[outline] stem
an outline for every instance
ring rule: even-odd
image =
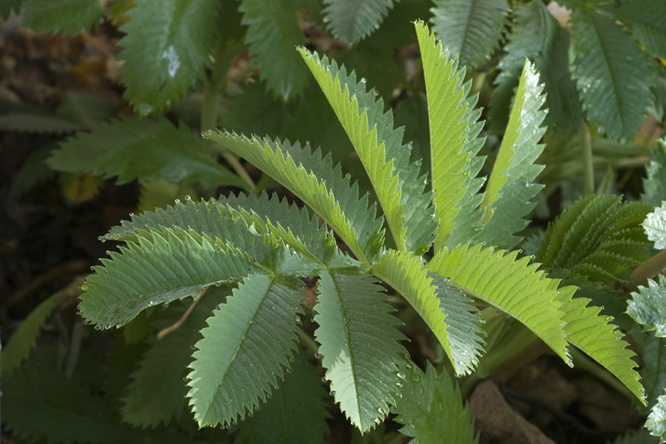
[[[644,284],[649,279],[661,274],[666,268],[666,250],[662,250],[657,254],[641,265],[634,270],[631,275],[633,285],[627,286],[627,290],[631,291],[639,285]]]
[[[64,371],[67,378],[70,379],[73,374],[77,364],[82,340],[83,337],[84,323],[79,319],[73,326],[66,358]]]
[[[180,319],[170,326],[163,329],[157,335],[157,339],[160,340],[164,338],[168,334],[174,331],[180,327],[189,316],[192,311],[201,299],[205,292],[209,287],[205,287],[197,298],[192,303],[181,317]]]
[[[299,339],[302,345],[314,356],[318,356],[318,346],[316,342],[304,331],[299,327]]]
[[[593,161],[591,137],[589,126],[583,121],[581,124],[581,136],[583,156],[583,166],[584,188],[585,194],[593,194],[595,190],[594,173],[594,165]]]

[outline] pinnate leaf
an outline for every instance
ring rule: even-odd
[[[329,28],[335,37],[350,45],[366,37],[379,27],[384,18],[393,6],[395,0],[324,0],[325,8],[323,12]]]

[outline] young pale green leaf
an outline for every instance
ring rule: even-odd
[[[261,67],[260,78],[266,81],[268,88],[274,91],[282,100],[286,101],[300,94],[308,83],[308,76],[293,48],[305,43],[298,16],[299,5],[293,0],[243,0],[239,6],[239,11],[243,13],[242,24],[248,27],[246,34],[245,41],[250,47],[250,53],[256,56],[256,61]]]
[[[271,399],[257,411],[248,414],[244,422],[240,423],[240,431],[233,442],[240,444],[273,443],[306,444],[324,444],[324,434],[328,428],[326,419],[330,416],[327,411],[327,395],[320,378],[316,374],[317,369],[309,362],[304,352],[296,354],[295,359],[283,382],[279,384],[278,389],[273,391]]]
[[[481,330],[472,321],[471,309],[456,290],[448,287],[446,280],[429,272],[424,266],[421,258],[410,254],[391,250],[385,254],[373,268],[373,274],[391,286],[411,304],[433,332],[441,344],[454,367],[456,374],[462,375],[471,373],[480,353],[480,345],[483,341]]]
[[[126,388],[122,401],[123,405],[120,411],[124,421],[138,427],[156,427],[161,421],[166,427],[173,418],[179,419],[186,404],[187,385],[183,380],[187,373],[187,366],[191,363],[192,348],[200,337],[200,331],[206,326],[205,321],[210,315],[216,305],[224,301],[226,291],[220,292],[208,290],[179,328],[158,340],[153,337],[149,340],[150,346],[139,362],[138,368],[132,375],[132,381]],[[159,330],[175,324],[186,310],[187,306],[180,304],[169,308],[168,316],[154,324]]]
[[[429,193],[424,193],[425,178],[419,178],[420,173],[418,164],[410,162],[410,146],[402,144],[403,129],[395,130],[391,111],[384,113],[383,99],[378,100],[372,91],[366,91],[364,79],[357,83],[355,73],[347,74],[345,67],[339,67],[336,63],[300,48],[300,53],[323,91],[350,139],[367,173],[383,212],[388,226],[398,249],[422,254],[429,248],[436,225],[433,220],[434,210],[429,205],[431,198]]]
[[[322,356],[322,365],[327,369],[325,377],[331,382],[331,391],[348,419],[363,433],[380,423],[388,413],[389,405],[393,405],[399,397],[399,388],[404,379],[403,368],[406,351],[399,341],[405,338],[396,328],[401,322],[388,313],[393,310],[385,301],[383,289],[374,278],[364,274],[356,275],[346,275],[333,272],[323,272],[318,283],[319,294],[315,320],[320,326],[314,333],[320,345],[319,352]]]
[[[516,233],[524,229],[528,223],[524,218],[537,204],[531,200],[543,186],[532,184],[543,167],[534,163],[543,150],[543,146],[538,143],[546,129],[541,127],[546,111],[541,110],[544,100],[542,93],[543,86],[539,84],[539,77],[532,63],[526,60],[507,127],[485,191],[484,199],[481,205],[485,210],[484,216],[481,222],[482,228],[477,239],[504,248],[512,248],[522,239]]]
[[[659,437],[660,444],[666,443],[666,389],[665,392],[658,398],[656,403],[646,421],[645,426],[653,436]]]
[[[267,138],[261,139],[254,136],[250,138],[234,133],[209,131],[208,137],[238,155],[246,159],[277,181],[297,196],[311,208],[338,234],[359,260],[366,263],[375,261],[383,243],[382,219],[376,217],[375,205],[369,207],[367,195],[359,200],[357,183],[350,186],[349,177],[342,178],[340,166],[333,167],[329,155],[323,158],[320,151],[311,152],[309,146],[302,147],[297,143],[292,145],[287,142],[273,141]]]
[[[442,443],[453,444],[478,443],[467,406],[463,404],[461,393],[446,371],[439,374],[435,368],[428,363],[425,373],[414,364],[412,364],[402,390],[402,396],[396,405],[395,411],[397,415],[395,420],[404,426],[399,430],[403,434],[413,438],[409,443],[414,444]]]
[[[254,275],[245,280],[207,322],[208,326],[202,332],[203,338],[197,343],[191,368],[188,395],[195,419],[200,426],[229,425],[253,410],[278,384],[278,379],[284,379],[283,367],[290,367],[289,359],[295,350],[298,333],[299,316],[302,312],[302,296],[300,291],[280,283],[272,276]]]
[[[641,127],[647,108],[651,101],[650,90],[644,86],[650,83],[650,73],[645,58],[629,35],[615,20],[588,10],[577,10],[572,16],[572,27],[575,57],[573,73],[588,119],[597,125],[602,132],[614,139],[631,139]]]
[[[447,251],[443,250],[434,256],[428,265],[431,271],[450,278],[453,283],[465,292],[491,305],[513,317],[522,323],[546,343],[559,356],[571,366],[571,359],[566,348],[566,344],[563,318],[565,314],[562,310],[557,290],[551,288],[551,279],[547,278],[544,273],[538,270],[538,264],[529,264],[530,259],[526,257],[517,260],[517,251],[507,252],[501,250],[495,251],[491,248],[483,248],[480,243],[473,246],[466,245]]]
[[[388,12],[393,6],[395,0],[324,0],[325,8],[323,12],[325,16],[324,20],[328,23],[328,28],[332,31],[333,36],[350,45],[366,37],[379,27],[380,24]]]
[[[650,163],[646,167],[647,178],[643,179],[643,187],[644,191],[641,197],[642,201],[654,207],[660,206],[663,200],[666,200],[666,140],[660,140],[658,147],[650,150]]]
[[[661,207],[655,208],[653,212],[649,213],[645,219],[642,225],[648,237],[648,240],[653,241],[655,249],[661,250],[666,248],[666,201],[662,201]]]
[[[655,55],[666,59],[666,10],[661,2],[653,0],[636,0],[631,2],[610,2],[606,4],[602,3],[600,6],[605,10],[609,12],[619,19],[624,25],[628,27],[632,34],[645,48],[651,55]]]
[[[221,2],[214,0],[165,0],[158,2],[147,0],[135,0],[136,7],[128,11],[129,21],[119,29],[126,34],[118,43],[124,48],[118,59],[125,61],[122,69],[125,75],[122,80],[126,87],[125,95],[140,114],[153,114],[169,107],[191,88],[193,83],[201,79],[210,63],[209,57],[209,47],[212,43],[217,32],[218,15]]]
[[[27,0],[23,2],[24,11],[23,16],[23,25],[28,28],[41,32],[55,34],[59,32],[78,34],[79,32],[86,31],[99,24],[99,21],[104,11],[102,3],[86,0]],[[16,9],[17,14],[20,11]]]
[[[61,144],[60,150],[55,151],[48,161],[49,166],[57,170],[71,172],[85,171],[104,178],[117,177],[118,183],[125,183],[135,179],[166,180],[172,182],[197,182],[207,187],[225,185],[246,186],[240,179],[215,161],[202,141],[184,126],[176,129],[165,117],[157,120],[116,120],[89,133],[81,133]]]
[[[147,307],[191,296],[198,296],[203,288],[211,285],[237,281],[253,273],[261,273],[266,271],[247,254],[219,240],[213,241],[209,238],[177,228],[160,232],[154,231],[148,237],[140,236],[137,242],[120,248],[120,253],[110,252],[111,260],[102,258],[102,266],[95,267],[96,273],[88,277],[88,283],[83,287],[85,294],[81,296],[80,311],[83,317],[100,328],[124,325]]]
[[[627,313],[647,331],[654,331],[655,336],[661,338],[666,338],[666,276],[660,275],[657,282],[648,278],[647,287],[639,286],[637,290],[631,294],[632,298],[628,302]]]
[[[432,22],[434,30],[453,56],[458,57],[461,64],[475,67],[486,61],[491,55],[493,50],[498,47],[507,23],[506,16],[510,6],[506,0],[478,0],[474,1],[462,0],[434,0],[434,6],[431,10],[434,15]]]
[[[416,24],[416,31],[420,49],[426,86],[430,134],[430,149],[433,198],[439,223],[436,233],[435,249],[441,248],[449,240],[456,245],[464,239],[468,239],[473,232],[473,227],[482,214],[476,210],[480,202],[480,197],[476,195],[484,180],[476,178],[484,160],[476,156],[483,143],[482,139],[476,139],[483,125],[477,121],[480,114],[473,110],[476,99],[467,99],[470,83],[463,84],[465,70],[458,70],[455,59],[449,60],[447,53],[443,50],[441,41],[436,44],[434,35],[430,33],[427,26],[421,22]]]

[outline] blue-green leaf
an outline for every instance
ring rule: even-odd
[[[631,294],[632,298],[628,302],[627,313],[647,331],[654,331],[656,336],[662,338],[666,338],[666,276],[660,274],[657,282],[649,278],[647,282],[647,287],[639,286],[637,290]]]
[[[648,237],[648,240],[653,241],[655,249],[661,250],[666,248],[666,201],[662,201],[661,207],[656,207],[654,211],[648,214],[642,225]],[[663,199],[666,199],[665,195]]]
[[[657,399],[657,403],[653,408],[645,424],[645,426],[653,436],[659,437],[660,444],[666,443],[666,389],[664,394]]]

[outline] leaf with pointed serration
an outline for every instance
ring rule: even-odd
[[[93,26],[97,25],[104,12],[103,4],[98,2],[87,0],[61,0],[57,1],[49,0],[26,0],[23,5],[24,9],[23,18],[23,26],[44,33],[51,33],[55,34],[60,32],[77,34],[81,32],[90,30]]]
[[[433,332],[445,351],[458,375],[462,375],[471,373],[480,353],[480,345],[483,341],[481,330],[472,322],[471,307],[466,306],[466,302],[455,289],[447,288],[447,284],[441,276],[429,273],[421,258],[410,254],[391,250],[373,267],[373,274],[391,286],[411,304]]]
[[[476,67],[489,59],[492,53],[498,46],[502,38],[507,22],[506,16],[510,7],[506,0],[434,0],[434,6],[431,10],[434,15],[431,21],[435,31],[452,56],[457,56],[461,64]]]
[[[659,437],[660,444],[666,443],[666,389],[665,392],[658,398],[656,403],[646,421],[645,426],[653,436]]]
[[[120,248],[120,253],[110,252],[110,259],[102,259],[102,265],[94,268],[96,273],[88,277],[88,283],[83,286],[85,294],[81,296],[80,311],[84,318],[102,328],[123,325],[131,320],[140,312],[150,306],[199,295],[203,288],[211,285],[238,281],[251,274],[266,271],[246,253],[219,239],[215,241],[207,237],[177,228],[172,230],[154,231],[139,237],[137,242]]]
[[[546,130],[541,125],[547,111],[541,110],[544,100],[538,74],[530,61],[525,63],[507,127],[485,191],[484,199],[481,205],[485,210],[484,216],[481,222],[482,227],[476,239],[504,248],[511,248],[523,239],[515,234],[524,229],[529,222],[523,218],[537,205],[531,200],[543,186],[532,183],[544,166],[533,164],[545,147],[538,143]]]
[[[208,325],[202,332],[203,338],[197,343],[191,368],[188,395],[195,419],[200,426],[228,425],[249,413],[278,386],[278,380],[284,378],[284,368],[290,367],[289,358],[293,356],[298,336],[299,316],[302,312],[302,292],[296,288],[279,282],[274,276],[254,275],[245,280],[207,321]]]
[[[161,421],[166,427],[173,418],[178,419],[181,415],[186,404],[187,385],[184,379],[187,373],[187,368],[192,359],[192,348],[200,337],[200,331],[206,326],[205,322],[216,305],[224,301],[227,292],[211,290],[207,291],[186,319],[177,329],[158,340],[151,338],[150,347],[142,356],[138,368],[132,375],[132,381],[126,388],[122,401],[123,405],[120,410],[124,421],[136,426],[145,427],[156,427]],[[156,322],[154,326],[161,330],[176,323],[188,307],[179,303],[176,307],[172,304],[166,317]]]
[[[666,9],[660,1],[656,0],[634,0],[629,2],[615,2],[601,3],[600,7],[614,15],[618,19],[630,30],[633,35],[645,48],[651,55],[655,55],[666,59]]]
[[[646,167],[647,176],[643,181],[643,187],[644,191],[641,197],[642,201],[654,207],[659,207],[666,198],[666,140],[661,140],[656,148],[650,150],[650,163]]]
[[[577,288],[572,286],[558,288],[559,280],[550,280],[550,289],[554,290],[559,292],[564,315],[566,339],[570,343],[587,354],[605,368],[629,389],[641,402],[645,405],[645,393],[640,381],[640,377],[635,368],[639,365],[633,360],[635,353],[628,348],[629,344],[623,340],[623,334],[612,322],[612,317],[601,314],[601,308],[590,304],[591,300],[583,297],[574,297]]]
[[[338,234],[359,260],[368,263],[375,261],[383,244],[382,218],[377,218],[375,205],[370,206],[367,195],[359,199],[358,184],[351,185],[349,176],[343,178],[340,166],[333,167],[330,156],[323,157],[319,149],[313,153],[308,145],[302,147],[297,143],[292,145],[288,142],[273,141],[268,138],[261,139],[255,136],[251,138],[227,132],[207,132],[207,137],[249,161],[297,196],[311,208]]]
[[[326,96],[352,143],[364,167],[371,182],[396,246],[399,250],[412,251],[419,255],[427,251],[433,240],[433,235],[436,225],[433,219],[434,210],[430,205],[430,193],[424,193],[425,178],[421,178],[418,164],[410,162],[411,146],[402,144],[403,129],[394,129],[392,111],[384,112],[383,100],[376,97],[373,91],[366,91],[364,78],[357,82],[355,73],[348,74],[344,66],[339,67],[335,61],[330,62],[326,57],[320,58],[317,54],[300,47],[300,53]]]
[[[239,11],[243,13],[242,24],[248,27],[246,34],[245,41],[249,46],[251,55],[256,55],[256,61],[261,67],[260,78],[266,81],[268,88],[274,91],[282,100],[286,101],[298,95],[302,92],[308,81],[307,73],[293,47],[306,43],[300,26],[298,14],[299,2],[292,0],[243,0],[239,6]]]
[[[575,55],[573,76],[576,81],[585,112],[589,120],[610,138],[623,140],[630,139],[637,133],[643,123],[646,110],[651,101],[650,90],[644,86],[650,83],[650,73],[645,56],[636,46],[634,41],[624,29],[611,18],[586,10],[576,10],[572,17],[572,28]]]
[[[424,373],[416,364],[412,364],[402,390],[402,395],[393,411],[397,414],[395,421],[403,425],[399,432],[412,438],[410,444],[426,444],[435,442],[457,444],[474,443],[478,442],[470,416],[467,405],[463,404],[461,393],[446,371],[439,373],[429,362]]]
[[[239,444],[274,443],[305,444],[324,444],[324,434],[328,429],[326,419],[330,416],[327,411],[327,394],[324,388],[320,377],[316,375],[316,367],[308,361],[308,357],[305,353],[301,352],[295,355],[295,361],[291,366],[291,372],[287,373],[284,380],[279,384],[278,389],[273,391],[271,399],[259,409],[247,415],[244,422],[239,424],[239,432],[234,441]]]
[[[192,87],[193,83],[203,78],[206,68],[210,66],[209,49],[216,35],[221,3],[217,0],[165,0],[158,2],[147,0],[135,0],[136,6],[126,13],[131,19],[119,29],[126,34],[118,43],[124,48],[118,57],[125,62],[122,68],[124,75],[122,81],[126,87],[125,94],[134,108],[141,114],[153,114],[171,106]]]
[[[654,248],[659,250],[666,249],[666,201],[662,201],[661,206],[654,209],[655,210],[647,215],[642,225],[650,241],[654,242]],[[666,196],[664,196],[665,200]]]
[[[54,152],[47,162],[53,169],[69,172],[85,171],[104,178],[117,177],[118,183],[125,183],[135,179],[166,180],[172,182],[190,182],[199,183],[207,187],[214,187],[222,185],[246,186],[239,178],[221,165],[217,163],[201,139],[183,125],[179,128],[174,127],[165,117],[156,120],[140,119],[116,120],[89,133],[80,133],[61,144],[60,149]]]
[[[666,338],[666,276],[660,274],[657,281],[648,278],[647,287],[639,286],[637,290],[631,294],[632,298],[628,302],[627,313],[647,331],[654,331],[655,336],[661,338]]]
[[[396,327],[401,323],[391,315],[392,307],[386,303],[386,296],[375,278],[364,274],[341,274],[337,272],[323,272],[318,283],[319,293],[315,319],[319,327],[314,333],[320,345],[319,352],[322,356],[322,364],[326,369],[325,377],[329,380],[335,400],[352,424],[364,433],[380,423],[388,413],[389,405],[394,405],[399,396],[399,388],[404,378],[403,370],[406,351],[399,341],[405,339]]]
[[[37,366],[29,366],[23,369],[3,374],[3,415],[2,419],[4,431],[11,431],[14,438],[20,438],[22,442],[70,442],[101,443],[142,442],[143,438],[131,427],[121,424],[113,412],[103,400],[92,395],[88,389],[82,386],[76,378],[67,378],[64,373],[54,369]]]
[[[641,357],[642,367],[640,372],[641,376],[641,381],[644,386],[649,407],[652,407],[656,402],[658,397],[663,393],[666,388],[666,339],[662,338],[657,338],[653,333],[642,331],[642,326],[634,324],[629,332],[632,337],[640,347],[642,351]]]
[[[439,225],[436,232],[435,248],[439,249],[448,242],[456,244],[470,237],[473,233],[475,223],[480,219],[481,213],[476,210],[480,202],[480,196],[476,195],[484,180],[476,178],[484,160],[476,155],[483,144],[482,139],[476,139],[483,125],[477,121],[480,113],[473,110],[477,98],[467,98],[471,83],[464,83],[464,69],[458,70],[456,59],[450,60],[441,42],[435,43],[435,37],[423,22],[415,23],[423,66],[427,96],[430,137],[431,173],[434,204]]]
[[[324,0],[325,8],[323,11],[328,27],[331,31],[333,36],[350,45],[366,37],[379,27],[379,26],[396,0]]]
[[[540,338],[559,356],[569,364],[572,364],[566,346],[563,318],[565,314],[562,310],[557,289],[551,288],[551,280],[543,272],[538,270],[538,264],[529,264],[530,258],[526,257],[516,259],[518,251],[508,252],[491,248],[483,248],[480,243],[470,247],[469,244],[447,251],[443,250],[435,255],[428,265],[431,271],[450,278],[453,284],[468,294],[489,304],[513,317],[522,323]]]

